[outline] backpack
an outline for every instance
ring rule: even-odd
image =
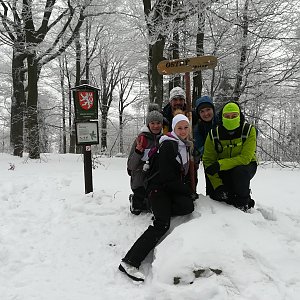
[[[225,148],[239,146],[245,142],[248,137],[253,126],[253,125],[250,124],[244,121],[242,129],[241,136],[242,141],[239,143],[231,145],[225,146]],[[211,137],[212,138],[214,143],[215,149],[217,153],[221,153],[222,152],[224,148],[221,143],[219,139],[219,137],[218,126],[214,128],[213,128],[210,133]],[[256,129],[256,133],[257,135],[257,131]]]

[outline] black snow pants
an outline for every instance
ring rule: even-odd
[[[256,172],[257,168],[257,164],[258,163],[254,162],[249,163],[251,164],[238,166],[229,170],[225,171],[219,171],[219,175],[222,180],[225,187],[228,192],[230,201],[232,202],[231,204],[237,207],[242,207],[248,204],[250,197],[250,181],[254,176]]]
[[[154,189],[150,192],[148,197],[151,203],[154,217],[153,225],[150,225],[144,233],[140,236],[127,253],[123,259],[123,261],[128,263],[138,268],[143,260],[145,259],[148,254],[157,244],[162,237],[166,234],[169,229],[171,216],[176,216],[189,214],[193,212],[194,208],[194,204],[192,198],[188,196],[177,194],[172,194],[168,193],[163,190]]]

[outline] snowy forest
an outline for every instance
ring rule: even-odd
[[[1,66],[0,115],[0,152],[22,157],[25,152],[33,159],[39,159],[41,153],[81,153],[82,149],[75,144],[74,105],[71,90],[84,80],[99,90],[99,145],[93,145],[93,155],[117,155],[126,156],[133,140],[143,124],[148,103],[156,101],[162,108],[168,100],[169,90],[175,86],[184,86],[182,75],[162,76],[157,71],[156,66],[162,60],[208,55],[215,55],[218,59],[218,65],[211,70],[193,72],[191,80],[193,102],[201,95],[212,95],[217,108],[227,101],[233,99],[239,101],[248,121],[258,128],[258,152],[260,160],[277,162],[282,166],[291,162],[296,164],[300,162],[300,0],[158,0],[154,1],[122,0],[0,0],[0,50],[2,55]]]

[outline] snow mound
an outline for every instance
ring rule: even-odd
[[[156,248],[152,272],[154,281],[171,285],[176,284],[189,284],[199,281],[214,282],[215,292],[223,294],[218,288],[224,287],[230,295],[240,294],[246,299],[261,299],[262,294],[268,288],[268,294],[277,299],[283,299],[286,285],[295,285],[300,275],[300,269],[294,267],[295,262],[300,266],[299,256],[287,242],[287,238],[292,240],[292,236],[296,234],[299,241],[299,234],[291,231],[291,236],[278,235],[277,225],[273,218],[266,218],[266,216],[274,215],[274,211],[268,213],[268,208],[258,210],[252,209],[251,213],[246,213],[225,204],[216,202],[204,196],[200,196],[195,209],[197,217],[176,227]],[[220,275],[211,272],[207,274],[208,269],[223,270]],[[199,270],[206,270],[203,276],[199,275]],[[260,210],[264,211],[263,215]],[[299,289],[299,282],[297,288]]]

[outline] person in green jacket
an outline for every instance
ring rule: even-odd
[[[205,141],[203,159],[205,170],[212,185],[214,190],[210,196],[213,200],[222,201],[239,208],[245,211],[255,205],[255,201],[250,196],[250,181],[254,176],[257,169],[256,146],[256,129],[251,125],[245,122],[244,116],[241,112],[239,105],[235,102],[226,103],[220,112],[220,119],[221,123],[215,130],[211,130]],[[247,132],[244,131],[247,127]]]

